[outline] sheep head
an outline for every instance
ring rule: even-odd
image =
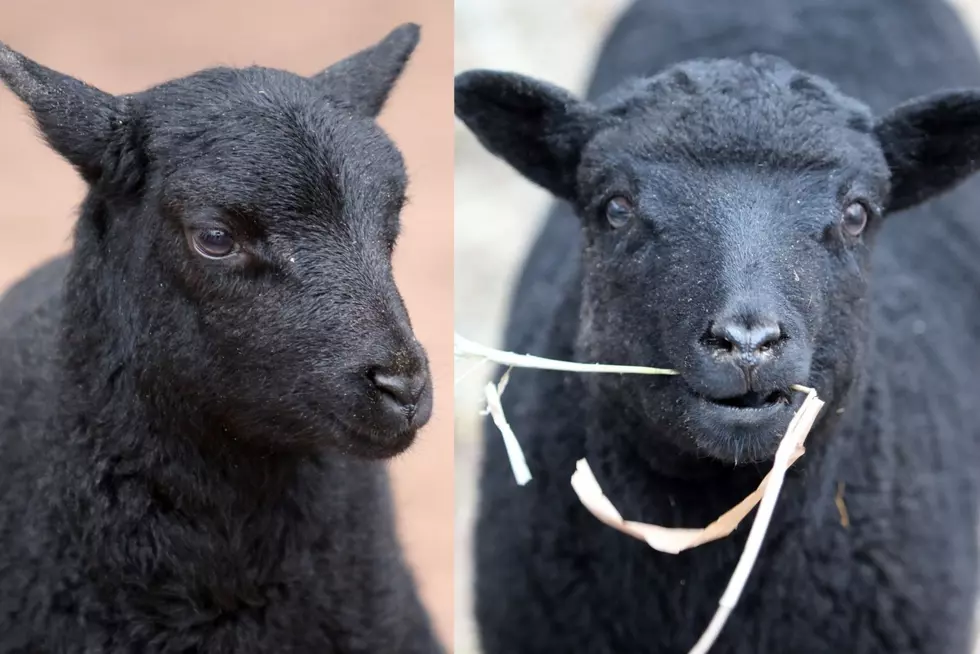
[[[590,103],[542,81],[511,73],[473,70],[456,77],[456,113],[489,151],[574,208],[583,226],[578,355],[585,361],[670,367],[681,371],[678,378],[596,375],[587,381],[640,440],[659,433],[687,453],[708,454],[726,463],[770,459],[794,411],[793,383],[815,387],[830,404],[846,395],[857,377],[867,339],[870,254],[884,217],[952,188],[980,166],[980,92],[956,91],[911,101],[877,120],[866,105],[843,94],[830,82],[798,70],[777,56],[751,55],[739,59],[685,61],[653,77],[629,80]]]
[[[78,170],[91,187],[78,226],[68,300],[76,306],[71,333],[106,331],[106,354],[137,374],[139,387],[130,391],[187,418],[186,426],[271,450],[327,444],[364,457],[387,457],[406,448],[431,415],[432,387],[426,354],[416,339],[391,270],[407,182],[402,156],[375,121],[417,43],[418,27],[404,24],[378,43],[310,77],[264,67],[207,69],[130,95],[114,96],[45,67],[0,45],[0,78],[28,105],[46,141]]]

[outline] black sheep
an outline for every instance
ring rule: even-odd
[[[374,121],[418,41],[418,26],[405,24],[378,43],[308,78],[262,67],[209,69],[131,95],[112,96],[0,46],[0,78],[29,106],[44,137],[89,183],[70,254],[43,267],[11,289],[0,304],[0,652],[429,653],[441,652],[396,537],[385,459],[406,449],[432,413],[432,388],[426,354],[414,335],[390,268],[406,185],[403,158]]]
[[[807,442],[807,454],[789,473],[762,551],[743,596],[711,653],[964,653],[970,651],[978,571],[976,466],[980,424],[974,413],[980,383],[980,184],[960,183],[980,166],[980,91],[958,89],[980,86],[980,63],[967,32],[950,7],[938,0],[751,0],[744,2],[640,0],[623,14],[604,45],[586,101],[534,78],[475,70],[456,77],[456,113],[490,151],[559,198],[524,266],[512,303],[505,349],[561,359],[677,368],[680,378],[517,371],[503,402],[535,478],[523,489],[514,483],[499,435],[488,431],[476,529],[476,617],[485,654],[687,652],[707,625],[744,545],[747,524],[729,538],[674,556],[660,553],[602,524],[580,505],[569,484],[576,459],[586,456],[607,496],[626,518],[675,527],[703,527],[756,487],[801,396],[790,384],[813,385],[827,404]]]

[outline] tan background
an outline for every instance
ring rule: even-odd
[[[404,214],[404,234],[396,254],[396,272],[418,334],[431,356],[436,383],[435,417],[414,448],[393,463],[403,538],[443,640],[448,643],[452,632],[452,573],[453,469],[451,429],[452,213],[452,0],[284,0],[257,2],[234,0],[135,2],[124,0],[39,0],[10,2],[0,5],[0,40],[42,63],[113,93],[130,92],[213,65],[268,65],[307,75],[379,39],[399,23],[410,21],[422,24],[422,41],[380,121],[404,152],[410,177],[410,203]],[[5,89],[0,90],[0,289],[5,287],[38,262],[69,247],[68,234],[85,189],[68,165],[41,144],[21,103]]]
[[[510,285],[549,203],[548,194],[522,179],[506,165],[492,158],[457,120],[455,175],[455,328],[467,338],[498,346]],[[597,48],[611,22],[627,4],[627,0],[456,0],[456,72],[480,67],[510,70],[543,78],[581,94],[587,85]],[[471,533],[480,437],[478,411],[482,408],[481,391],[487,379],[487,368],[471,370],[472,363],[461,361],[457,366],[455,429],[456,489],[456,654],[474,654],[478,651],[471,618]],[[980,35],[980,0],[954,0],[956,4]]]

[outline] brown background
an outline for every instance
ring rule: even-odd
[[[33,0],[29,2],[4,2],[0,12],[0,40],[42,63],[113,93],[130,92],[213,65],[267,65],[307,75],[377,40],[402,21],[422,24],[422,41],[380,120],[404,153],[410,177],[410,203],[403,216],[404,232],[396,256],[396,273],[419,336],[431,355],[436,383],[435,417],[415,447],[392,464],[398,496],[402,536],[443,640],[449,644],[452,632],[453,473],[451,353],[452,295],[452,0],[286,0],[250,2],[232,0],[145,2],[118,0]],[[41,144],[21,103],[3,88],[0,92],[0,290],[40,261],[69,247],[69,233],[85,188],[68,165]]]

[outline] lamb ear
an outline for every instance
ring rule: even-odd
[[[379,114],[396,82],[417,45],[420,37],[420,28],[417,24],[407,23],[396,28],[378,43],[337,62],[311,78],[329,97],[350,106],[357,114],[367,117],[375,117]]]
[[[508,163],[524,176],[562,199],[573,200],[576,194],[576,175],[582,149],[598,126],[596,111],[561,88],[518,74],[481,70],[459,74],[455,80],[455,113],[475,135],[485,148]]]
[[[892,190],[888,211],[897,211],[913,206],[953,188],[980,168],[980,90],[965,90],[938,93],[909,101],[898,106],[878,121],[875,131],[891,170]]]
[[[113,121],[121,120],[120,103],[114,96],[87,85],[83,82],[40,65],[0,43],[0,78],[30,109],[41,133],[50,146],[74,166],[88,183],[94,183],[101,174],[103,159],[111,137]]]

